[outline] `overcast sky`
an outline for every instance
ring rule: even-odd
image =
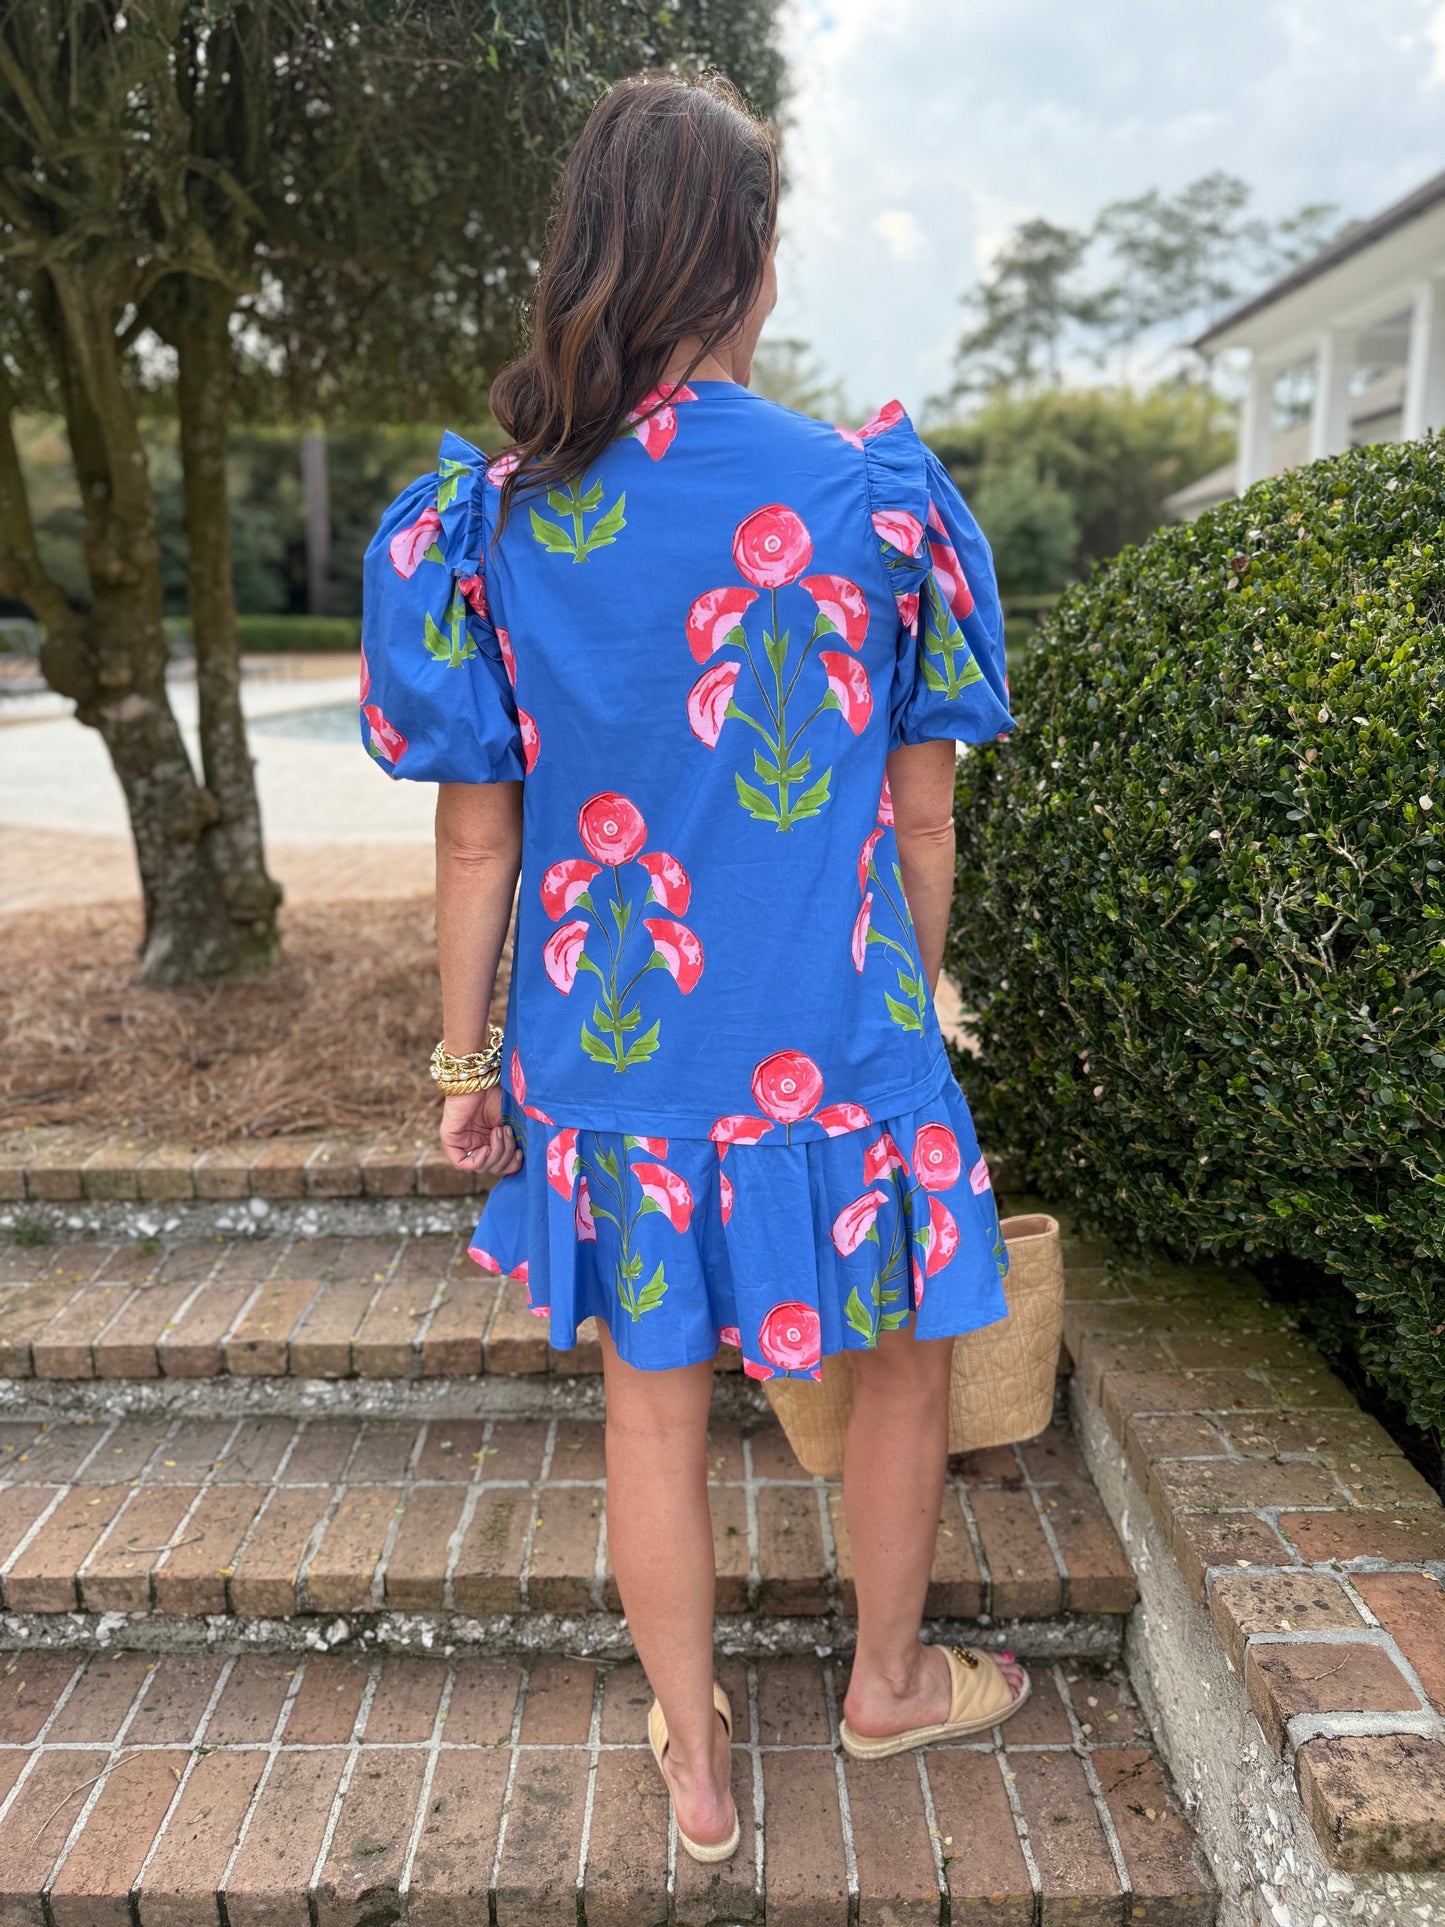
[[[793,80],[776,333],[804,337],[859,413],[896,394],[914,411],[945,383],[962,316],[957,303],[1014,222],[1036,215],[1085,226],[1104,202],[1152,187],[1173,190],[1218,167],[1237,173],[1255,186],[1258,211],[1278,217],[1311,200],[1337,201],[1347,215],[1368,216],[1445,167],[1445,0],[874,0],[784,0]]]

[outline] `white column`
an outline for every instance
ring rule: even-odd
[[[1252,359],[1240,419],[1237,466],[1238,492],[1242,493],[1255,482],[1272,474],[1273,414],[1273,390],[1278,371],[1271,365],[1263,364],[1257,355]]]
[[[1445,281],[1438,278],[1422,281],[1414,291],[1407,358],[1401,435],[1406,440],[1421,438],[1428,429],[1445,429]]]
[[[1344,452],[1350,445],[1350,405],[1349,382],[1354,366],[1356,336],[1337,330],[1325,330],[1320,334],[1315,360],[1315,388],[1309,423],[1308,459],[1312,461]]]

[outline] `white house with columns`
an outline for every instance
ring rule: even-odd
[[[1243,349],[1249,357],[1237,460],[1170,496],[1164,506],[1171,519],[1186,520],[1262,477],[1369,442],[1415,438],[1445,427],[1445,172],[1359,225],[1219,320],[1192,345],[1208,357]],[[1292,395],[1308,394],[1307,419],[1290,421],[1279,405],[1285,379]]]

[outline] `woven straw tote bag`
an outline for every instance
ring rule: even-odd
[[[1004,1285],[1009,1317],[955,1339],[950,1390],[949,1452],[975,1450],[1034,1437],[1050,1423],[1063,1323],[1064,1285],[1059,1226],[1051,1216],[1032,1215],[1007,1218],[1000,1224],[1011,1262]],[[852,1405],[852,1374],[844,1353],[826,1357],[821,1381],[785,1377],[765,1382],[764,1390],[801,1465],[811,1474],[834,1478],[842,1474],[844,1441]]]

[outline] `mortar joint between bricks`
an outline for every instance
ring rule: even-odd
[[[1052,1522],[1049,1518],[1039,1487],[1030,1472],[1019,1445],[1015,1443],[1011,1446],[1024,1487],[1033,1503],[1036,1516],[1054,1562],[1060,1582],[1060,1610],[1066,1613],[1070,1606],[1070,1576]]]
[[[241,1819],[237,1834],[217,1883],[217,1905],[223,1927],[231,1927],[227,1902],[227,1889],[232,1872],[246,1842],[252,1821],[267,1787],[281,1750],[281,1740],[301,1687],[306,1668],[304,1660],[294,1670],[265,1749],[266,1759]]]
[[[159,1825],[131,1884],[128,1895],[132,1918],[139,1919],[139,1897],[146,1874],[177,1811],[200,1759],[206,1734],[236,1664],[235,1656],[228,1656],[224,1661],[187,1749],[187,1759]]]
[[[371,1664],[354,1721],[339,1781],[332,1799],[322,1837],[305,1891],[314,1927],[316,1916],[316,1892],[333,1844],[342,1809],[354,1774],[361,1747],[362,1738],[380,1680],[382,1661],[378,1658]]]
[[[1058,1695],[1066,1713],[1073,1736],[1074,1749],[1081,1760],[1084,1776],[1113,1861],[1122,1896],[1126,1902],[1132,1891],[1132,1882],[1122,1846],[1092,1758],[1092,1749],[1084,1732],[1061,1666],[1056,1663],[1051,1669]]]
[[[41,1885],[41,1898],[47,1914],[51,1913],[51,1896],[54,1885],[80,1838],[113,1773],[122,1762],[126,1753],[125,1738],[154,1679],[157,1662],[153,1662],[146,1670],[125,1714],[109,1746],[106,1764],[91,1782],[58,1856]]]
[[[588,1760],[586,1787],[581,1824],[575,1885],[579,1920],[585,1919],[585,1902],[586,1882],[601,1744],[601,1713],[606,1674],[601,1666],[594,1669],[592,1695],[586,1744]],[[670,1812],[670,1832],[674,1818]]]
[[[1315,1739],[1388,1737],[1402,1736],[1417,1737],[1445,1743],[1445,1718],[1431,1711],[1382,1713],[1360,1712],[1298,1713],[1286,1722],[1283,1758],[1291,1763],[1300,1748]]]
[[[417,1808],[398,1880],[398,1899],[403,1918],[408,1914],[411,1879],[425,1826],[435,1774],[440,1756],[442,1737],[455,1684],[455,1668],[447,1665],[430,1738],[426,1745],[427,1756],[418,1798]]]

